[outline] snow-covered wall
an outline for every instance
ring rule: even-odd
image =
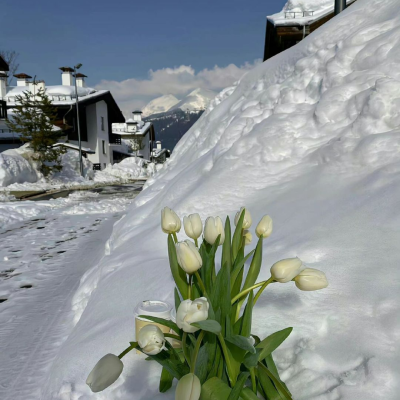
[[[151,298],[172,300],[172,280],[169,274],[165,234],[160,230],[160,211],[166,205],[182,216],[198,211],[204,220],[208,215],[232,216],[243,204],[249,208],[255,222],[268,212],[274,220],[274,232],[264,245],[264,260],[260,279],[269,278],[269,265],[282,258],[298,256],[309,266],[324,270],[331,285],[321,292],[300,292],[291,284],[276,284],[261,298],[254,313],[254,331],[262,337],[288,326],[295,327],[289,339],[275,354],[277,363],[296,400],[398,400],[400,391],[399,345],[400,339],[400,297],[398,287],[400,276],[400,212],[400,0],[358,0],[355,4],[294,47],[262,64],[242,78],[238,85],[224,90],[176,147],[170,160],[136,199],[128,215],[117,223],[102,262],[84,276],[72,304],[76,325],[54,362],[42,399],[157,399],[174,399],[174,391],[158,394],[159,367],[135,354],[124,357],[125,370],[118,381],[103,393],[93,395],[84,382],[93,365],[106,353],[119,354],[134,337],[133,309],[140,300]]]

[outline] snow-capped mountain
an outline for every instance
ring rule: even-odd
[[[164,95],[155,99],[154,99],[147,104],[142,111],[143,112],[143,116],[147,116],[160,113],[165,112],[169,110],[178,103],[179,103],[179,100],[174,96],[170,94],[166,95]]]
[[[179,108],[185,111],[188,109],[191,111],[198,110],[202,110],[206,109],[212,100],[216,97],[216,93],[210,90],[205,89],[197,88],[186,96],[186,97],[169,109],[172,110]]]

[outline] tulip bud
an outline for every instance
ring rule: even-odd
[[[256,233],[258,237],[261,237],[266,238],[270,236],[272,232],[273,226],[273,222],[270,216],[269,215],[265,215],[260,221],[257,226],[256,229]]]
[[[328,283],[327,279],[325,275],[322,271],[316,269],[310,268],[306,268],[298,274],[295,278],[295,283],[297,287],[301,290],[306,291],[310,291],[319,290],[327,287]]]
[[[138,335],[138,343],[142,351],[146,354],[151,355],[155,355],[159,353],[163,350],[166,350],[165,343],[166,340],[163,333],[159,327],[155,325],[150,324],[141,328]]]
[[[178,383],[176,389],[175,400],[197,400],[200,398],[201,390],[201,385],[200,381],[198,377],[192,373],[189,373],[181,378]]]
[[[192,301],[188,299],[181,302],[178,308],[176,316],[176,322],[177,326],[185,332],[189,333],[193,333],[199,330],[199,328],[189,325],[192,323],[203,321],[208,318],[208,313],[209,305],[207,300],[204,296],[196,299]]]
[[[186,215],[183,220],[184,225],[184,229],[187,236],[193,239],[197,239],[201,236],[203,227],[201,219],[198,213],[194,213],[186,217]]]
[[[122,372],[123,368],[123,363],[116,355],[112,354],[107,354],[99,360],[88,376],[86,383],[90,388],[92,392],[98,392],[102,391],[108,387],[116,381]]]
[[[161,212],[161,223],[162,229],[164,233],[175,233],[180,231],[181,227],[181,222],[179,218],[175,212],[167,207],[165,207]]]
[[[192,274],[199,269],[202,265],[202,259],[198,249],[190,240],[186,240],[176,244],[176,250],[178,262],[182,269],[188,274]]]
[[[248,230],[246,230],[244,231],[245,245],[249,245],[251,243],[252,239],[252,235],[250,231]]]
[[[243,207],[241,207],[240,211],[236,213],[236,215],[234,221],[234,222],[236,226],[238,222],[242,212],[245,209],[245,215],[243,220],[242,229],[247,229],[251,226],[252,222],[252,220],[250,212],[246,209]]]
[[[294,258],[284,259],[275,263],[271,268],[271,274],[274,280],[281,283],[285,283],[290,281],[300,273],[304,268],[301,260],[298,257]]]
[[[206,241],[210,244],[214,244],[219,234],[220,235],[221,235],[219,243],[219,246],[223,244],[225,238],[225,234],[224,229],[221,218],[217,216],[218,217],[209,217],[206,219],[204,231],[204,237]]]

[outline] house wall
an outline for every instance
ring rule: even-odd
[[[88,159],[95,164],[100,164],[102,170],[104,169],[108,163],[112,163],[112,152],[109,145],[108,121],[107,104],[103,100],[96,103],[88,105],[86,108],[87,141],[82,141],[82,147],[87,147],[95,151],[95,154],[88,154]],[[101,117],[104,117],[104,131],[102,128]],[[71,143],[78,145],[78,141],[74,141],[70,140]],[[103,154],[103,139],[104,143],[105,154]]]

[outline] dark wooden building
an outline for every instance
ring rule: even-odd
[[[332,10],[321,15],[315,16],[313,11],[294,12],[289,10],[285,11],[282,11],[284,19],[274,22],[273,18],[267,17],[267,18],[264,53],[263,61],[264,61],[295,45],[321,26],[334,17],[334,0],[332,0]],[[347,1],[347,7],[354,3],[357,0]]]

